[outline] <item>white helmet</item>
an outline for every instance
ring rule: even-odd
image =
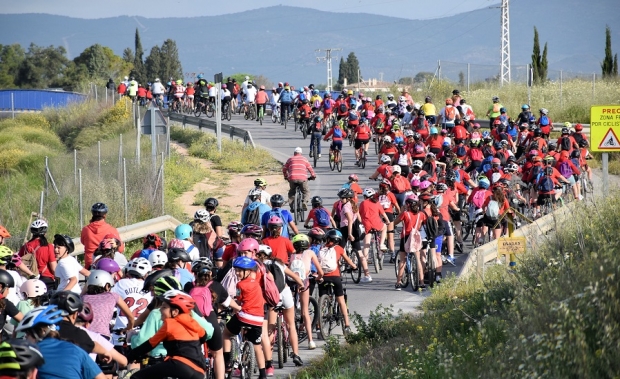
[[[412,162],[412,167],[420,167],[420,169],[423,165],[422,161],[418,160],[416,160]]]
[[[251,189],[248,195],[250,197],[257,196],[255,197],[261,196],[262,192],[260,189]]]
[[[384,136],[383,139],[384,142],[392,142],[392,138],[389,136]]]
[[[404,135],[405,137],[414,136],[414,132],[412,130],[408,129],[407,128],[404,132]]]
[[[367,188],[363,190],[363,195],[364,197],[369,198],[375,196],[376,192],[373,188]]]
[[[420,104],[416,102],[415,104],[414,102],[414,107],[413,105],[414,110],[418,110],[422,107],[421,106]]]
[[[165,265],[167,263],[168,259],[167,255],[163,252],[158,250],[154,250],[150,255],[149,254],[148,261],[151,266],[152,267]]]
[[[160,80],[161,79],[157,78],[156,77],[155,82],[160,82]]]
[[[397,165],[393,165],[392,168],[395,173],[397,172],[400,173],[402,172],[401,166]]]
[[[87,285],[92,285],[100,287],[105,287],[106,284],[109,284],[110,286],[114,286],[114,280],[111,274],[105,271],[101,270],[92,270],[88,278]]]
[[[40,219],[33,221],[32,224],[30,226],[31,229],[35,229],[46,228],[48,227],[47,221]]]
[[[211,217],[210,216],[209,212],[204,209],[200,209],[196,211],[194,215],[194,220],[198,220],[204,223],[205,223],[209,222]]]
[[[548,110],[546,108],[542,108],[538,111],[544,115],[547,115],[548,114]]]
[[[394,97],[394,95],[392,94],[388,94],[387,98],[389,99],[393,99]]]
[[[144,258],[141,257],[130,260],[125,267],[125,271],[128,273],[132,272],[138,276],[142,278],[146,277],[150,273],[152,269],[150,262]],[[150,257],[153,253],[148,256]]]
[[[403,96],[399,96],[399,101],[402,102],[406,101],[406,98]]]
[[[266,256],[271,257],[273,252],[271,247],[269,245],[265,245],[261,244],[259,246],[258,252],[261,253],[265,254]]]
[[[20,291],[25,299],[37,297],[42,295],[47,292],[47,288],[44,282],[40,280],[36,279],[30,279],[21,284]]]
[[[127,75],[126,77],[125,75],[124,80],[128,80],[129,79]]]
[[[383,163],[387,163],[391,162],[391,158],[387,155],[382,155],[381,158],[381,162]]]

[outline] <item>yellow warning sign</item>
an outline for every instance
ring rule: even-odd
[[[607,106],[592,106],[591,109],[590,128],[591,138],[591,150],[598,152],[609,152],[620,151],[620,141],[617,136],[620,135],[620,105],[609,105]]]
[[[526,252],[526,237],[503,237],[498,239],[498,256],[509,254],[520,254]]]

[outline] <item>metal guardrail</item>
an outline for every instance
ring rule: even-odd
[[[182,123],[183,125],[188,124],[194,125],[200,128],[205,128],[216,132],[216,122],[209,120],[176,113],[170,113],[169,116],[170,120]],[[246,145],[249,143],[255,149],[255,145],[250,132],[244,129],[227,124],[222,123],[221,128],[223,134],[228,134],[232,140],[235,137],[242,139]]]
[[[152,233],[158,233],[169,230],[173,230],[182,223],[173,217],[168,215],[166,215],[118,228],[120,239],[124,242],[126,242],[138,239]],[[81,242],[79,236],[73,239],[75,246],[75,250],[71,255],[76,256],[84,254],[84,247]]]
[[[480,124],[482,128],[489,128],[490,124],[490,123],[489,119],[477,119],[476,122]],[[564,123],[554,123],[552,124],[553,128],[553,131],[560,132],[563,127],[564,127]],[[590,135],[590,124],[582,124],[583,128],[584,126],[583,133]]]

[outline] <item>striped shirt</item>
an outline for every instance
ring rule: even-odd
[[[289,180],[296,180],[305,181],[308,177],[307,173],[309,172],[312,177],[316,176],[310,164],[306,158],[300,154],[297,154],[292,157],[288,159],[284,166],[282,170],[285,177]]]

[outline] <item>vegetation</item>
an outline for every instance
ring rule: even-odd
[[[533,84],[541,84],[547,82],[547,69],[548,65],[547,58],[547,43],[545,43],[542,55],[541,57],[540,53],[539,36],[536,27],[534,27],[534,43],[533,48],[532,61],[531,65],[533,73]]]
[[[605,54],[603,62],[601,63],[602,75],[603,78],[616,78],[618,75],[618,54],[613,55],[612,51],[611,40],[611,31],[609,27],[610,26],[606,26]]]
[[[339,73],[336,88],[334,89],[341,89],[344,85],[345,77],[348,83],[355,83],[362,79],[360,68],[359,61],[354,52],[351,52],[347,57],[346,61],[341,57],[339,68]]]
[[[617,317],[620,307],[620,258],[617,253],[618,241],[614,236],[620,227],[617,209],[620,205],[620,195],[614,194],[591,206],[576,209],[544,247],[521,258],[515,270],[508,271],[502,265],[487,269],[484,279],[473,277],[464,280],[453,277],[443,282],[423,304],[424,315],[394,314],[391,308],[379,308],[365,321],[356,314],[353,318],[358,331],[347,339],[348,344],[337,348],[328,343],[325,356],[302,371],[297,378],[378,378],[617,378],[620,371],[620,351],[617,347],[620,340],[620,324]]]

